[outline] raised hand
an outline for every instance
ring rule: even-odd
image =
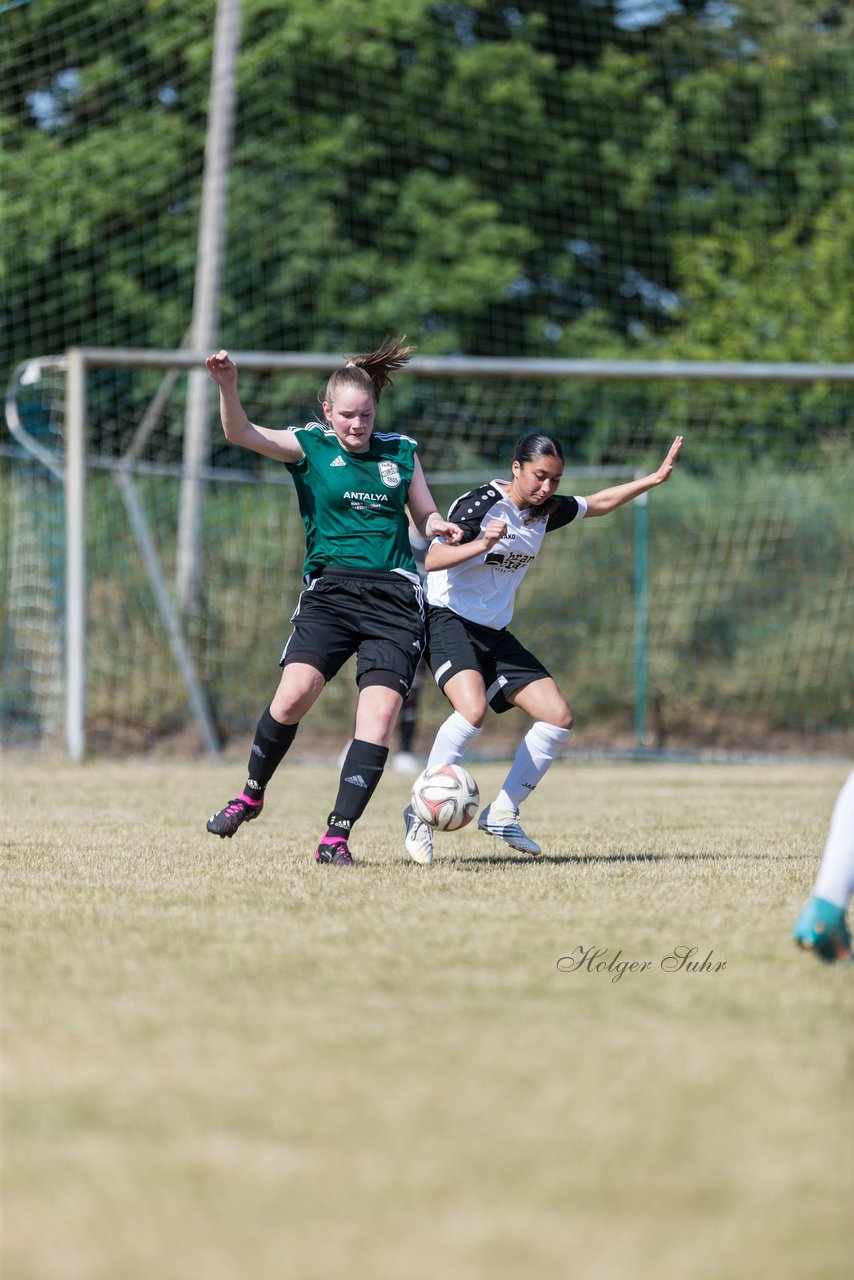
[[[659,468],[656,474],[660,483],[666,482],[671,476],[675,462],[681,448],[684,438],[680,435],[675,438],[665,459]]]
[[[205,362],[207,370],[220,387],[231,388],[236,384],[237,376],[237,368],[231,359],[227,351],[221,350],[216,354],[209,356]]]

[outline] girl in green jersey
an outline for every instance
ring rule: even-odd
[[[423,593],[409,543],[408,515],[425,538],[440,536],[453,545],[461,539],[460,527],[441,518],[426,482],[413,439],[397,432],[374,432],[377,403],[393,372],[406,365],[413,349],[399,340],[389,340],[374,352],[352,357],[329,378],[322,403],[324,421],[276,431],[250,422],[237,392],[237,368],[225,350],[207,358],[207,368],[219,387],[221,421],[228,441],[286,464],[293,477],[306,536],[305,586],[291,621],[294,628],[279,662],[283,669],[276,692],[258,721],[243,792],[211,817],[206,828],[218,836],[231,838],[242,823],[256,818],[262,810],[266,786],[294,740],[297,728],[328,682],[354,653],[357,657],[358,697],[354,737],[342,762],[338,793],[314,857],[319,865],[351,866],[348,837],[381,778],[398,713],[410,688],[424,647]]]

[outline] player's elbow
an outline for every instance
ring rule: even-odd
[[[242,446],[245,442],[247,434],[247,423],[243,422],[238,423],[224,418],[222,424],[225,437],[229,443]]]

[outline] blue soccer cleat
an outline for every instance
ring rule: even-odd
[[[490,804],[483,809],[478,820],[478,829],[487,834],[500,837],[512,848],[537,858],[541,853],[541,847],[524,832],[520,824],[518,810],[500,810]]]
[[[799,947],[812,951],[820,958],[827,962],[852,960],[852,938],[846,922],[844,909],[821,898],[812,897],[800,913],[793,929],[793,937]]]

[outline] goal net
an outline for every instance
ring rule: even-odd
[[[222,344],[246,352],[354,353],[404,332],[421,361],[382,402],[380,419],[412,432],[442,505],[472,479],[504,470],[514,438],[532,427],[554,428],[567,450],[566,488],[585,491],[657,464],[677,431],[687,439],[677,481],[639,505],[557,536],[524,584],[516,625],[566,686],[583,743],[746,746],[841,742],[850,716],[851,385],[819,374],[852,359],[854,6],[817,0],[469,0],[465,3],[230,0],[0,0],[0,385],[9,388],[8,431],[0,439],[0,538],[3,742],[76,739],[90,751],[192,741],[208,751],[243,739],[276,678],[275,661],[299,587],[302,535],[286,474],[227,448],[204,417],[189,363]],[[256,419],[275,425],[313,416],[321,369],[313,356],[300,367],[243,365],[241,390]],[[780,374],[692,379],[681,361],[771,362]],[[352,684],[342,677],[318,706],[313,733],[352,714]],[[619,378],[569,367],[580,359],[621,363]],[[427,689],[422,734],[443,704]],[[461,357],[504,362],[458,374]],[[787,362],[810,362],[813,373],[791,381]],[[660,380],[640,373],[630,362],[660,362]],[[521,377],[513,360],[549,361]],[[69,355],[100,347],[103,361]]]
[[[751,750],[850,746],[854,617],[851,425],[843,391],[826,382],[629,377],[580,377],[577,370],[526,372],[508,362],[475,362],[468,373],[427,360],[399,377],[380,405],[380,423],[414,435],[440,509],[475,481],[508,475],[514,441],[529,430],[546,430],[560,437],[568,459],[562,492],[587,494],[657,466],[675,434],[686,436],[677,474],[669,485],[601,520],[582,522],[550,537],[520,592],[512,629],[545,660],[574,707],[579,747]],[[85,497],[79,514],[85,553],[83,734],[89,751],[242,748],[278,678],[277,664],[301,586],[303,532],[291,482],[285,468],[227,445],[215,426],[207,465],[195,477],[202,487],[200,568],[195,599],[182,603],[176,585],[177,534],[183,482],[182,446],[188,378],[186,353],[139,353],[140,368],[121,352],[102,353],[86,366]],[[64,483],[68,417],[65,359],[23,365],[10,392],[8,412],[17,429],[8,472],[1,735],[6,743],[63,741],[68,677],[66,593],[68,502]],[[298,425],[314,418],[324,378],[316,368],[265,369],[263,356],[254,356],[240,374],[241,395],[252,419],[273,426]],[[331,685],[305,728],[320,748],[352,720],[355,691],[349,666]],[[428,683],[419,737],[425,750],[445,709],[441,697]],[[756,425],[769,420],[790,443],[782,457]],[[500,749],[502,722],[494,719],[483,750]]]

